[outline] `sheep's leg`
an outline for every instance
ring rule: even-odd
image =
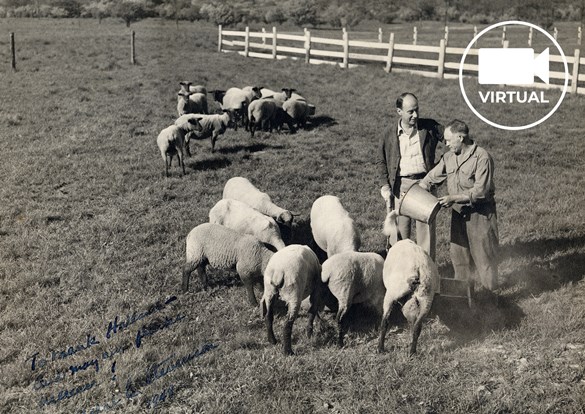
[[[254,291],[253,283],[251,282],[244,282],[245,287],[247,292],[248,300],[251,305],[257,307],[258,305],[257,299],[256,299]]]
[[[274,333],[273,327],[274,311],[273,307],[275,296],[271,296],[266,299],[262,299],[262,305],[265,306],[265,321],[267,336],[269,343],[273,345],[277,343]]]
[[[208,280],[205,265],[201,265],[196,268],[199,279],[202,286],[203,290],[207,290],[208,284]]]
[[[291,303],[288,305],[289,309],[288,316],[283,329],[283,351],[285,355],[294,355],[291,344],[292,332],[294,322],[298,315],[300,306],[300,303]]]
[[[338,337],[337,341],[338,347],[342,348],[344,344],[345,326],[345,316],[348,310],[347,304],[343,303],[339,303],[339,307],[337,315],[338,331]]]
[[[384,302],[384,310],[380,328],[380,334],[378,344],[378,352],[380,353],[384,352],[384,348],[385,336],[388,328],[390,316],[392,312],[393,308],[395,304],[395,300],[390,296],[386,295]]]
[[[426,297],[422,296],[420,297],[414,296],[403,306],[403,311],[411,327],[412,334],[412,338],[410,346],[409,355],[412,356],[416,353],[417,343],[421,332],[423,319],[429,312],[432,304],[432,300],[428,301]]]
[[[167,178],[169,175],[169,156],[165,155],[164,157],[165,165],[165,174]]]
[[[215,130],[212,134],[211,139],[211,152],[214,153],[215,151],[215,144],[218,137],[218,134]]]
[[[250,121],[249,126],[250,133],[252,139],[254,136],[256,123],[254,121]]]
[[[420,335],[422,327],[422,322],[424,315],[421,314],[416,320],[412,326],[412,339],[410,347],[409,355],[412,356],[417,353],[416,352],[416,351],[418,339]]]
[[[178,158],[180,167],[182,168],[182,175],[184,176],[186,172],[185,171],[184,161],[183,158],[183,154],[182,150],[179,150],[177,153]]]
[[[196,264],[192,262],[188,262],[184,265],[183,269],[182,288],[183,292],[187,292],[189,287],[189,283],[191,272],[195,269],[196,265]]]
[[[321,286],[320,287],[321,282],[318,281],[310,296],[310,304],[309,315],[306,333],[308,338],[311,338],[313,333],[313,326],[315,317],[318,316],[319,309],[322,307],[321,299],[323,294]]]

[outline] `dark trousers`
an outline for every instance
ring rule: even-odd
[[[495,204],[487,204],[471,210],[459,212],[452,210],[450,251],[455,273],[455,279],[472,281],[474,269],[481,285],[490,290],[496,289],[498,284],[498,253],[499,243],[498,239],[497,218]]]

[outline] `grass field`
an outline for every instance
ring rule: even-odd
[[[489,128],[474,116],[462,99],[457,82],[386,73],[377,65],[346,70],[329,66],[310,66],[294,61],[269,62],[216,52],[217,29],[213,26],[148,20],[135,24],[138,65],[130,65],[128,28],[111,20],[3,20],[0,47],[0,141],[4,147],[0,175],[0,411],[4,413],[156,412],[181,413],[379,413],[579,413],[585,411],[585,192],[584,97],[569,95],[548,122],[527,131],[512,132]],[[468,121],[473,137],[493,155],[495,164],[501,252],[499,306],[479,300],[475,314],[468,311],[464,300],[438,298],[422,331],[417,358],[407,358],[408,328],[397,316],[398,329],[387,335],[387,354],[375,353],[378,320],[362,308],[354,308],[345,349],[336,349],[334,315],[325,312],[312,341],[304,336],[305,311],[297,321],[293,333],[294,358],[267,343],[259,310],[246,304],[244,289],[233,274],[214,272],[210,291],[179,293],[185,237],[194,226],[206,221],[209,209],[220,199],[224,183],[232,176],[246,176],[281,205],[302,214],[296,219],[294,242],[306,244],[310,239],[309,213],[312,202],[323,193],[337,195],[357,222],[363,237],[362,251],[384,251],[384,239],[380,232],[384,211],[372,156],[384,127],[395,120],[393,100],[406,89],[419,96],[422,114],[446,122],[455,117]],[[211,155],[209,141],[195,143],[183,178],[175,165],[168,179],[155,140],[159,131],[174,122],[178,81],[187,79],[212,89],[259,84],[271,88],[296,87],[318,110],[308,128],[295,134],[260,134],[252,140],[244,130],[226,132]],[[443,275],[450,275],[447,212],[438,214],[438,264]],[[18,72],[9,70],[8,31],[16,32]],[[276,317],[277,338],[281,335],[282,315]]]

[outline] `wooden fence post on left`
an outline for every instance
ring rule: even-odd
[[[14,33],[12,32],[10,32],[10,40],[11,60],[11,67],[13,71],[16,71],[16,57],[15,48]]]
[[[218,25],[218,52],[221,52],[222,50],[222,24]]]
[[[136,64],[135,55],[135,32],[133,29],[131,32],[131,64],[134,65]]]
[[[305,50],[305,63],[310,63],[311,43],[311,35],[310,31],[305,28],[305,42],[304,46]]]

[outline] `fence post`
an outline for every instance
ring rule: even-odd
[[[135,32],[133,29],[131,32],[131,64],[133,64],[133,66],[136,62],[135,57]]]
[[[348,33],[344,27],[343,32],[343,42],[344,40],[343,47],[343,68],[347,69],[349,66],[349,37]]]
[[[272,38],[272,58],[275,59],[277,58],[277,30],[275,26],[273,26],[272,31],[273,31]]]
[[[249,57],[249,28],[250,27],[246,26],[245,31],[245,38],[244,51],[244,55],[245,57]]]
[[[378,42],[381,43],[382,43],[383,36],[383,32],[381,26],[378,30]]]
[[[415,25],[413,28],[413,45],[416,45],[417,43],[417,28]]]
[[[577,48],[575,50],[573,68],[571,87],[570,92],[572,93],[576,93],[578,89],[578,78],[579,74],[580,58],[580,50],[581,49]]]
[[[582,40],[582,29],[580,25],[578,28],[578,45],[581,46]]]
[[[474,40],[477,36],[478,32],[477,26],[474,26]],[[474,44],[474,47],[477,48],[477,39]]]
[[[263,32],[262,40],[262,44],[265,45],[266,43],[266,30],[263,26],[262,29],[262,34]]]
[[[12,32],[10,32],[10,41],[11,61],[11,67],[13,71],[16,71],[16,59],[15,46],[15,42],[14,33]]]
[[[446,45],[447,43],[445,39],[441,39],[440,42],[440,46],[438,62],[438,76],[441,80],[444,76],[444,67],[445,59]]]
[[[529,29],[528,42],[528,46],[530,47],[532,46],[533,34],[533,29],[531,26]]]
[[[390,34],[388,48],[387,61],[385,71],[388,73],[392,72],[391,71],[393,54],[394,42],[394,34],[392,31]]]
[[[503,48],[508,48],[509,46],[509,40],[504,40],[503,43]]]
[[[503,26],[502,29],[502,41],[501,39],[502,45],[505,48],[508,46],[504,46],[504,45],[506,41],[506,26]]]
[[[445,27],[445,32],[444,37],[445,43],[448,43],[449,35],[449,29],[447,25]]]
[[[307,64],[310,63],[310,59],[311,41],[311,35],[309,30],[305,29],[305,46],[304,44],[305,50],[305,61]]]
[[[218,52],[221,52],[222,50],[222,24],[218,25]]]
[[[557,27],[554,27],[553,36],[556,41],[558,37],[558,31]]]

